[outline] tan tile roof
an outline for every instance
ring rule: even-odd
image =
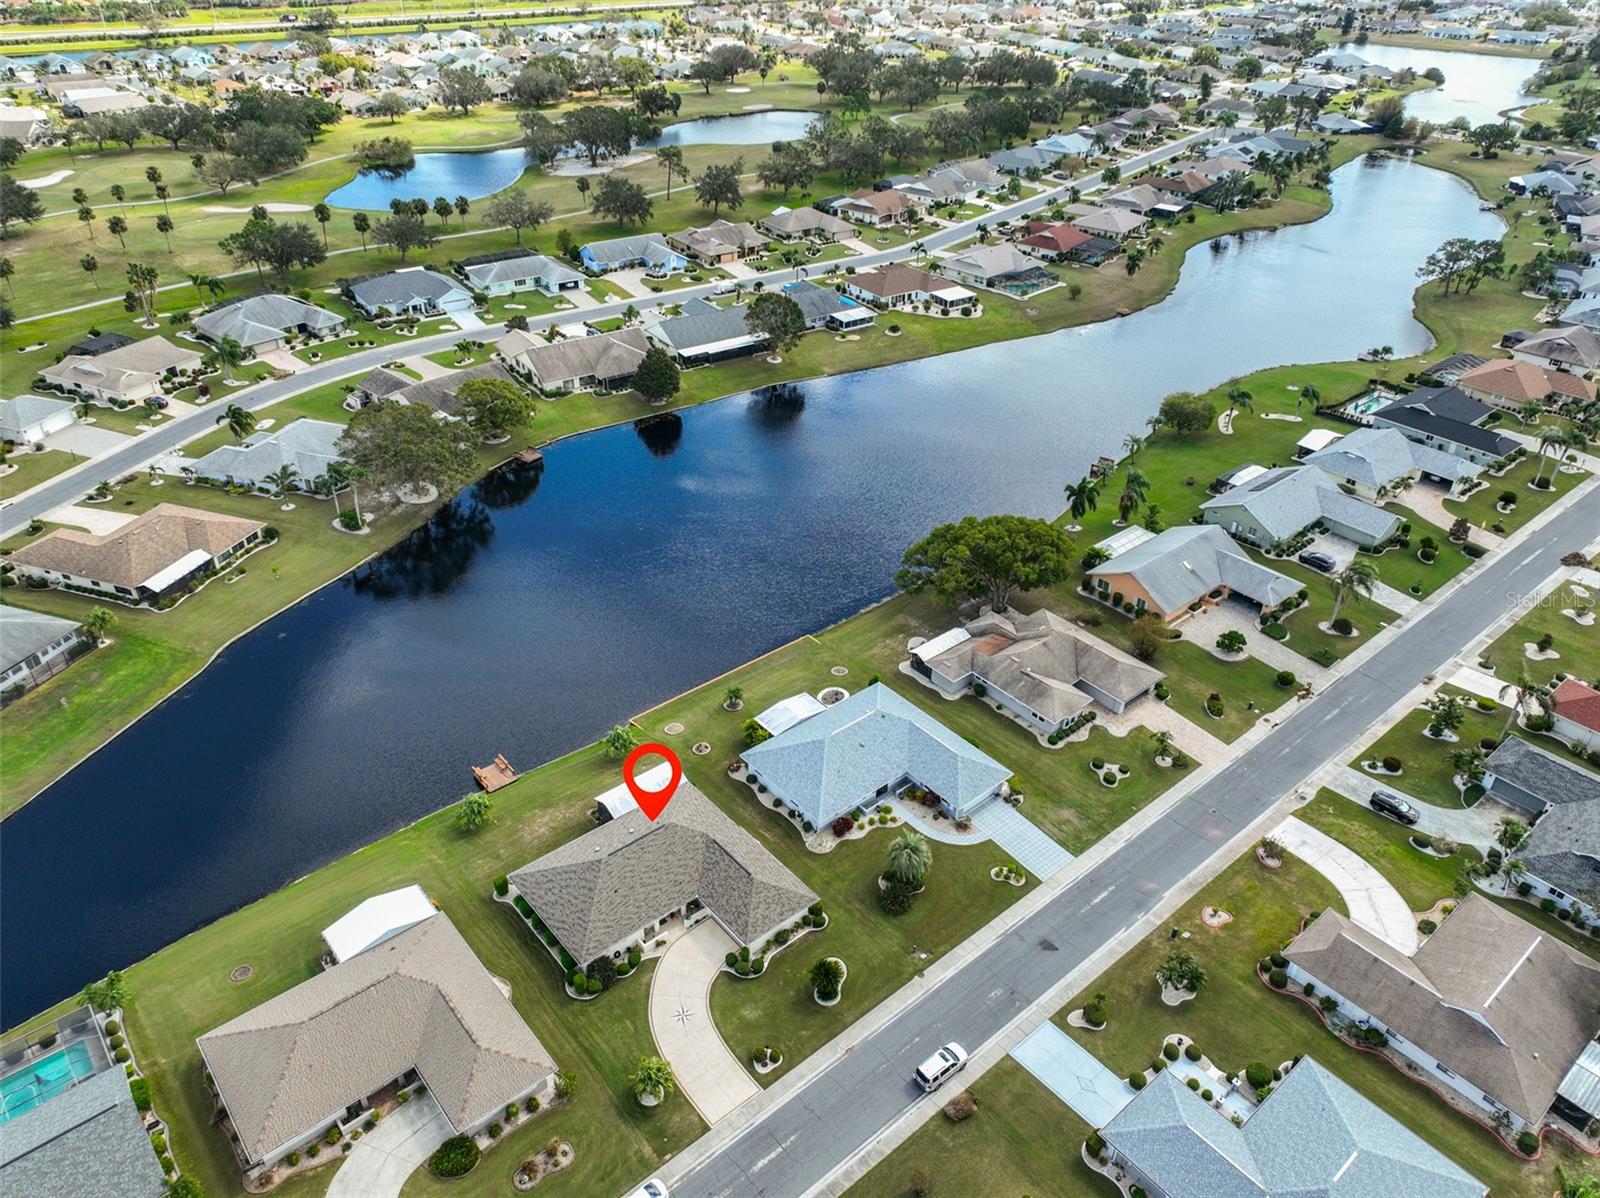
[[[510,876],[510,882],[532,906],[581,966],[668,912],[697,897],[744,944],[804,912],[817,898],[796,876],[692,784],[684,780],[661,816],[653,823],[637,809],[612,820],[525,865]]]
[[[1506,398],[1515,402],[1541,401],[1553,392],[1575,398],[1591,400],[1595,397],[1594,385],[1572,374],[1549,370],[1529,362],[1517,359],[1503,359],[1488,362],[1458,378],[1458,385]]]
[[[550,1056],[447,917],[441,913],[283,993],[200,1037],[198,1043],[239,1135],[253,1161],[300,1138],[349,1105],[415,1067],[455,1128],[463,1131],[531,1089],[555,1071]]]
[[[1465,899],[1411,958],[1332,911],[1325,911],[1285,952],[1292,962],[1528,1121],[1543,1117],[1569,1067],[1595,1034],[1600,1020],[1600,964],[1476,893]]]
[[[15,564],[67,573],[116,586],[135,588],[194,550],[204,550],[214,558],[266,526],[261,522],[164,502],[113,532],[99,535],[73,529],[59,529],[15,551],[9,559]]]
[[[861,291],[886,299],[918,292],[932,293],[951,287],[949,281],[919,269],[898,263],[889,263],[874,270],[857,274],[849,278],[847,282]]]
[[[40,371],[43,377],[66,384],[119,392],[141,384],[147,379],[156,379],[170,368],[191,368],[202,360],[200,350],[175,344],[160,336],[153,336],[93,357],[68,356]]]

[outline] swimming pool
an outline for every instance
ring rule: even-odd
[[[0,1080],[0,1124],[38,1106],[66,1090],[78,1080],[96,1072],[87,1043],[75,1042],[56,1052],[23,1066]]]

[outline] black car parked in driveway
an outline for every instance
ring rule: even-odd
[[[1369,800],[1369,806],[1378,813],[1408,826],[1414,825],[1418,822],[1419,814],[1415,807],[1404,799],[1387,791],[1375,790]]]
[[[1325,573],[1332,573],[1336,568],[1337,562],[1329,555],[1318,551],[1308,550],[1299,554],[1297,558],[1300,563]]]

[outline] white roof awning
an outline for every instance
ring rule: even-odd
[[[212,554],[203,549],[196,549],[190,551],[140,584],[140,586],[158,593],[211,561]]]
[[[1109,558],[1114,558],[1140,545],[1153,538],[1155,534],[1140,525],[1131,525],[1118,531],[1108,538],[1096,544],[1096,548],[1106,553]]]
[[[1298,448],[1311,452],[1319,451],[1331,445],[1341,439],[1343,434],[1329,429],[1313,429],[1306,434],[1296,443]]]
[[[412,927],[437,912],[431,901],[419,885],[413,884],[401,889],[374,896],[364,901],[322,932],[322,937],[337,962],[342,962]]]
[[[926,661],[972,638],[965,628],[957,626],[929,639],[910,651],[913,657]]]
[[[596,797],[596,804],[605,811],[609,819],[619,818],[638,808],[637,803],[626,785],[620,784]],[[664,760],[635,776],[636,783],[646,791],[659,791],[668,784],[671,774],[671,765]]]
[[[776,736],[826,709],[821,702],[808,693],[801,693],[789,697],[773,705],[755,717],[758,725]]]

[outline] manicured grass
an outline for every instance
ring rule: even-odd
[[[449,1185],[450,1195],[504,1195],[517,1162],[557,1135],[574,1143],[577,1158],[569,1179],[556,1183],[560,1193],[618,1194],[705,1129],[681,1094],[652,1111],[636,1104],[626,1080],[640,1056],[654,1051],[646,1018],[650,965],[590,1003],[567,998],[556,967],[512,910],[491,900],[491,880],[590,828],[591,797],[613,784],[617,766],[589,748],[549,764],[494,795],[493,822],[477,835],[459,833],[446,810],[426,818],[178,941],[127,971],[132,997],[127,1022],[131,1040],[152,1082],[156,1108],[171,1124],[177,1159],[212,1198],[243,1193],[223,1136],[212,1127],[195,1037],[319,972],[317,931],[371,894],[418,882],[454,922],[488,971],[510,982],[513,1003],[560,1067],[575,1072],[581,1089],[570,1105],[533,1119],[492,1152],[469,1179]],[[322,1193],[333,1173],[322,1170],[304,1183],[306,1193]],[[247,982],[233,983],[227,975],[243,962],[255,968]],[[431,1180],[412,1178],[407,1193],[435,1193]]]
[[[1113,1192],[1108,1182],[1083,1164],[1080,1147],[1090,1128],[1017,1062],[1008,1056],[967,1088],[977,1100],[977,1113],[957,1124],[937,1114],[846,1192],[847,1198],[907,1198],[912,1192],[912,1176],[920,1167],[934,1176],[934,1195],[1031,1195],[1067,1198],[1104,1198]],[[952,1083],[950,1097],[960,1092]]]
[[[1308,601],[1288,615],[1284,621],[1290,635],[1286,643],[1298,653],[1313,659],[1324,650],[1340,658],[1353,652],[1395,618],[1395,614],[1373,598],[1347,595],[1339,610],[1339,616],[1349,618],[1359,635],[1344,636],[1324,631],[1318,625],[1330,622],[1334,609],[1335,587],[1327,575],[1304,566],[1293,559],[1269,558],[1253,550],[1252,555],[1271,568],[1300,580],[1308,593]],[[1379,559],[1379,571],[1382,576],[1382,559]]]
[[[1587,478],[1587,472],[1572,474],[1563,472],[1547,459],[1544,465],[1544,477],[1552,486],[1550,490],[1535,489],[1529,486],[1539,468],[1536,458],[1531,453],[1499,478],[1486,476],[1488,484],[1463,501],[1446,501],[1449,507],[1478,528],[1497,530],[1496,526],[1510,533],[1520,528]],[[1516,506],[1503,514],[1497,510],[1500,495],[1509,491],[1516,495]]]
[[[749,980],[722,976],[713,984],[711,1006],[714,1021],[735,1055],[746,1062],[757,1045],[770,1044],[783,1050],[784,1066],[756,1080],[770,1083],[1027,892],[991,881],[986,872],[1005,858],[994,847],[932,844],[934,863],[925,888],[908,913],[891,919],[878,908],[877,883],[894,830],[880,828],[819,854],[805,848],[799,826],[760,800],[745,783],[728,778],[725,766],[739,755],[742,723],[772,703],[803,690],[813,693],[836,681],[830,667],[843,664],[851,671],[841,682],[855,690],[866,684],[870,667],[813,638],[804,638],[637,718],[647,736],[682,748],[702,740],[712,745],[708,756],[683,755],[688,777],[818,894],[831,920],[822,932],[808,934],[769,959],[765,973]],[[825,1009],[813,1000],[806,974],[820,956],[840,956],[850,970],[839,1004]],[[744,687],[743,711],[729,712],[722,707],[728,685]],[[667,735],[664,727],[674,722],[685,725],[682,733]]]
[[[1432,716],[1421,708],[1409,712],[1381,737],[1351,761],[1351,767],[1360,770],[1362,761],[1393,756],[1402,760],[1403,774],[1392,778],[1372,773],[1374,787],[1379,788],[1392,781],[1394,786],[1421,801],[1444,807],[1461,807],[1461,797],[1452,780],[1456,771],[1450,762],[1451,753],[1461,748],[1477,745],[1481,739],[1498,739],[1505,725],[1506,709],[1500,708],[1491,714],[1479,710],[1473,698],[1453,688],[1441,688],[1462,698],[1465,717],[1456,742],[1434,740],[1424,734]]]
[[[1376,1056],[1355,1050],[1332,1038],[1315,1012],[1297,999],[1270,991],[1254,974],[1255,963],[1293,938],[1304,916],[1315,909],[1342,908],[1337,894],[1326,880],[1292,856],[1279,871],[1267,871],[1248,853],[1202,889],[1198,896],[1061,1009],[1054,1020],[1119,1075],[1148,1066],[1168,1033],[1189,1034],[1224,1070],[1241,1070],[1252,1061],[1276,1062],[1307,1053],[1407,1127],[1485,1182],[1493,1194],[1521,1198],[1548,1198],[1556,1163],[1575,1164],[1577,1155],[1552,1140],[1538,1163],[1522,1163],[1488,1133]],[[1199,997],[1174,1010],[1161,1003],[1153,971],[1173,946],[1168,927],[1189,933],[1188,946],[1208,972],[1209,982]],[[1066,1026],[1065,1015],[1097,991],[1105,993],[1109,1022],[1107,1030],[1095,1034]],[[1233,913],[1235,921],[1219,929],[1206,928],[1199,917],[1202,907],[1215,905]]]
[[[0,478],[0,499],[10,499],[36,486],[84,461],[83,457],[64,451],[47,451],[37,453],[15,454],[9,456],[7,463],[16,467],[14,471]]]
[[[1547,682],[1559,671],[1593,682],[1600,678],[1600,633],[1595,625],[1584,627],[1562,614],[1563,610],[1575,610],[1576,599],[1569,584],[1564,584],[1529,608],[1520,620],[1499,637],[1484,654],[1497,676],[1510,682],[1523,672],[1534,682]],[[1552,648],[1561,656],[1557,659],[1537,661],[1526,656],[1525,644],[1536,644],[1546,633],[1554,638]]]
[[[1413,912],[1429,911],[1439,900],[1452,898],[1454,882],[1462,869],[1482,860],[1476,848],[1460,845],[1448,859],[1432,856],[1410,846],[1411,830],[1329,790],[1321,789],[1314,799],[1294,813],[1296,818],[1324,832],[1355,851],[1393,883]]]
[[[199,650],[163,640],[116,608],[120,623],[110,633],[111,643],[74,662],[67,670],[5,708],[4,786],[0,788],[0,817],[8,815],[48,783],[187,679],[204,659]],[[19,587],[6,590],[7,601],[19,606],[44,608],[81,619],[92,605],[79,601],[57,606],[55,593],[27,592]]]
[[[1472,562],[1460,546],[1450,541],[1447,531],[1408,510],[1403,515],[1411,527],[1409,548],[1394,547],[1377,556],[1364,555],[1364,559],[1374,563],[1384,584],[1417,598],[1425,598],[1467,567]],[[1421,541],[1430,536],[1438,548],[1432,563],[1424,563],[1417,554]]]

